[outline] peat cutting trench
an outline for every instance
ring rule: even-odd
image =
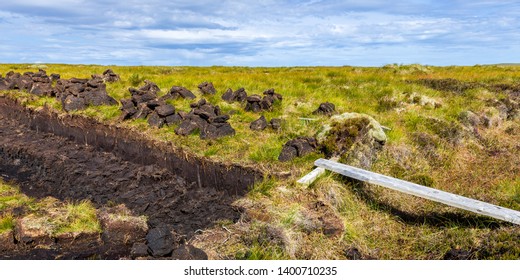
[[[29,196],[39,198],[51,196],[61,200],[91,200],[98,208],[109,203],[123,204],[135,214],[147,216],[149,229],[168,227],[178,234],[190,238],[197,231],[210,227],[218,220],[238,220],[241,211],[232,207],[232,202],[247,192],[248,187],[263,178],[263,174],[251,168],[213,162],[191,155],[168,143],[152,141],[129,129],[100,123],[90,118],[76,115],[59,115],[46,109],[35,110],[27,108],[6,97],[0,97],[0,175],[7,181],[13,181],[20,185],[22,191]],[[19,258],[42,258],[26,251],[15,256]],[[124,257],[125,254],[113,255],[96,252],[99,258]],[[133,244],[129,244],[123,252],[128,253]],[[56,257],[51,254],[43,258]]]

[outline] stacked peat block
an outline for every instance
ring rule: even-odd
[[[52,82],[54,82],[60,79],[61,78],[60,74],[56,74],[54,73],[50,75],[50,78]]]
[[[56,97],[61,101],[63,109],[68,112],[74,110],[81,110],[86,108],[90,105],[96,106],[103,105],[114,105],[118,104],[116,100],[108,95],[105,84],[102,79],[97,78],[93,79],[84,79],[72,78],[68,80],[61,79],[57,80],[55,90],[56,88]]]
[[[268,127],[272,128],[274,130],[279,130],[281,127],[281,119],[277,118],[272,118],[270,122],[267,122],[266,118],[262,115],[260,118],[250,123],[250,129],[253,130],[257,131],[261,131]]]
[[[111,69],[108,69],[103,72],[103,80],[106,82],[115,82],[120,80],[120,76],[112,71]]]
[[[7,73],[5,78],[0,77],[0,90],[24,90],[30,93],[41,96],[55,96],[55,92],[52,86],[52,82],[57,76],[59,80],[59,74],[52,74],[51,77],[47,76],[46,72],[40,69],[37,73],[27,72],[22,75],[22,74],[11,71]]]
[[[252,130],[261,131],[265,129],[268,125],[266,118],[262,115],[260,118],[252,122],[251,121],[250,128]]]
[[[166,95],[163,96],[158,100],[162,102],[168,100],[174,100],[179,98],[186,99],[195,99],[196,97],[191,91],[184,87],[180,86],[173,86]],[[183,121],[187,114],[187,113],[179,110],[177,113],[165,116],[165,123],[168,125],[175,125],[179,124]]]
[[[258,95],[254,94],[249,96],[246,99],[246,104],[245,111],[260,112],[262,109],[261,105],[262,97]]]
[[[281,124],[282,122],[280,118],[272,118],[268,125],[268,126],[272,128],[272,129],[277,131],[281,129]]]
[[[264,97],[257,95],[253,95],[247,96],[247,92],[243,88],[237,89],[239,90],[233,92],[233,90],[229,88],[222,96],[222,99],[229,103],[246,101],[246,105],[245,110],[254,112],[267,111],[271,111],[274,102],[282,100],[282,95],[275,93],[274,89],[269,89],[263,92]]]
[[[202,94],[215,94],[216,92],[216,90],[212,83],[206,81],[198,85],[198,87]]]
[[[149,81],[145,81],[145,85],[138,89],[130,88],[129,90],[132,95],[132,99],[125,99],[121,100],[122,106],[122,120],[139,118],[144,119],[148,118],[148,125],[159,128],[165,125],[173,125],[180,124],[175,130],[175,134],[185,136],[199,130],[201,139],[213,139],[228,135],[234,135],[235,131],[227,121],[230,115],[223,115],[219,107],[208,103],[204,98],[189,106],[193,109],[188,113],[181,111],[176,112],[175,107],[164,101],[179,98],[190,99],[194,99],[195,95],[186,88],[178,86],[173,86],[168,93],[160,98],[156,97],[159,90],[156,84]]]
[[[164,124],[171,125],[178,122],[179,118],[175,113],[175,106],[168,104],[161,104],[158,106],[154,106],[159,104],[154,102],[153,102],[149,102],[145,105],[149,108],[152,103],[153,111],[149,115],[148,121],[149,125],[154,127],[161,128]]]
[[[282,101],[282,95],[275,93],[274,89],[271,88],[263,92],[264,96],[263,99],[261,96],[257,95],[252,95],[247,97],[246,99],[247,103],[245,109],[247,111],[257,112],[262,111],[269,111],[271,110],[274,103],[274,102],[278,101]]]
[[[196,97],[193,93],[184,87],[180,86],[173,86],[166,95],[162,96],[161,99],[162,101],[171,99],[174,100],[178,98],[189,99],[195,99]]]
[[[318,108],[314,111],[313,110],[313,114],[320,115],[318,114],[330,116],[331,115],[337,114],[337,113],[335,109],[335,105],[329,102],[324,102],[326,103],[321,103]]]
[[[101,79],[105,82],[115,82],[120,80],[120,76],[117,74],[112,71],[114,70],[108,69],[104,71],[103,74],[93,74],[92,77],[94,79]]]
[[[305,155],[309,154],[317,150],[318,146],[317,140],[312,137],[298,137],[285,143],[280,154],[278,159],[283,162],[288,161],[296,157],[301,157]]]
[[[138,89],[132,88],[128,88],[132,96],[130,99],[121,99],[122,108],[121,106],[122,113],[121,118],[122,120],[129,119],[147,119],[150,126],[159,128],[166,124],[169,125],[176,123],[180,120],[180,116],[176,114],[174,106],[164,103],[167,98],[163,99],[158,99],[157,94],[160,90],[158,86],[154,83],[146,80],[145,85]]]
[[[200,139],[212,139],[235,134],[235,131],[227,121],[230,119],[229,115],[221,113],[219,106],[215,106],[209,103],[204,99],[202,99],[197,102],[190,105],[192,109],[189,113],[181,115],[183,119],[179,126],[175,129],[175,133],[179,135],[185,136],[195,132],[196,130],[200,130]]]
[[[29,72],[22,74],[11,72],[7,73],[5,78],[0,78],[0,90],[24,90],[30,93],[41,96],[48,96],[55,97],[61,101],[63,109],[68,112],[74,110],[81,110],[90,105],[98,106],[99,105],[114,105],[118,102],[107,94],[106,87],[102,79],[82,79],[72,78],[68,80],[60,79],[60,74],[53,74],[49,77],[44,70],[40,69],[37,73]],[[53,88],[53,81],[57,84]]]
[[[121,120],[132,119],[146,119],[154,110],[154,109],[159,106],[163,104],[157,100],[157,92],[159,92],[158,86],[154,83],[146,80],[145,85],[138,89],[132,88],[128,88],[131,95],[131,99],[122,99],[121,102],[122,106],[121,108],[122,112]]]
[[[234,91],[230,88],[229,87],[223,95],[222,94],[222,99],[229,103],[237,102],[241,102],[245,101],[247,97],[247,93],[244,88],[239,88],[238,90]]]

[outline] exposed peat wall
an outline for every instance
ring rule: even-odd
[[[199,157],[182,150],[171,143],[152,141],[127,128],[101,123],[91,118],[78,115],[58,114],[45,108],[38,110],[28,108],[7,97],[0,97],[0,114],[7,118],[15,120],[26,125],[36,131],[46,132],[71,139],[80,144],[87,144],[103,151],[110,152],[125,160],[142,165],[149,165],[153,164],[164,168],[175,174],[184,178],[187,182],[194,183],[203,188],[207,187],[226,192],[232,195],[244,195],[250,186],[263,179],[263,174],[251,168],[229,163],[220,163]]]

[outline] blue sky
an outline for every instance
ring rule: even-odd
[[[442,65],[465,65],[520,62],[520,1],[381,1],[377,0],[313,1],[207,1],[181,0],[177,1],[133,0],[84,1],[80,0],[15,0],[0,4],[0,63],[52,63],[138,65],[235,65],[246,66],[345,65],[380,66],[391,63]]]

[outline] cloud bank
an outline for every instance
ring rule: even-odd
[[[509,62],[520,62],[520,4],[515,1],[427,1],[409,0],[396,3],[376,0],[352,1],[183,1],[146,1],[18,0],[0,5],[0,63],[63,63],[141,65],[242,65],[246,66],[349,65],[379,66],[390,63],[418,63],[436,65],[466,65]]]

